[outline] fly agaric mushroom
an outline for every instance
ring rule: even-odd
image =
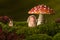
[[[43,14],[52,14],[53,12],[53,10],[45,5],[43,4],[41,5],[36,6],[29,11],[28,14],[39,14],[37,25],[37,26],[41,24],[42,24],[43,20]]]
[[[13,26],[13,20],[10,20],[8,24],[10,28],[11,27]]]

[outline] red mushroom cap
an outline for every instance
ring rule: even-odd
[[[41,14],[39,13],[44,14],[49,14],[53,13],[53,10],[45,5],[43,4],[41,5],[36,6],[29,11],[28,14]]]

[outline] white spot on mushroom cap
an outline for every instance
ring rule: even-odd
[[[46,10],[46,8],[43,9]]]
[[[43,7],[48,7],[45,5],[43,5]]]

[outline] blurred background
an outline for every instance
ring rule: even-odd
[[[53,9],[54,9],[55,13],[54,17],[51,16],[50,18],[54,18],[52,19],[59,17],[60,17],[60,0],[0,0],[0,16],[2,16],[6,15],[12,17],[14,21],[25,21],[29,15],[28,12],[31,8],[37,5],[41,4],[45,4]],[[38,16],[38,15],[37,14],[37,16]]]

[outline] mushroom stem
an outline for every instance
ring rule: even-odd
[[[39,16],[37,20],[37,26],[41,24],[42,24],[43,20],[43,14],[39,14]]]

